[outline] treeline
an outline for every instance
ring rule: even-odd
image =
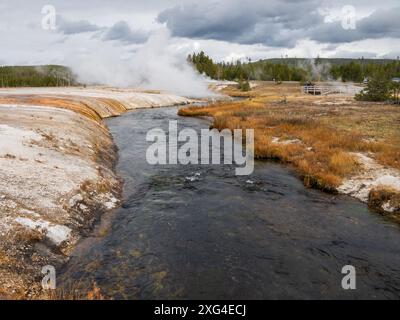
[[[307,72],[302,68],[286,64],[260,61],[256,62],[243,63],[240,61],[229,63],[224,62],[220,63],[214,63],[214,61],[202,51],[202,52],[188,56],[188,61],[202,74],[204,74],[213,79],[218,80],[238,81],[241,80],[260,80],[269,81],[273,80],[290,81],[305,81],[307,78]]]
[[[334,80],[350,81],[355,82],[361,82],[366,79],[370,77],[374,77],[379,76],[388,79],[388,80],[400,76],[400,61],[392,61],[384,63],[378,63],[366,62],[362,59],[356,61],[358,62],[353,61],[347,64],[341,65],[332,65],[331,68],[330,73]]]
[[[188,56],[188,60],[200,73],[204,74],[213,79],[218,80],[240,81],[247,80],[280,81],[328,81],[333,80],[349,82],[361,82],[368,78],[378,74],[382,75],[388,79],[395,77],[400,77],[400,61],[390,60],[383,60],[361,59],[354,60],[348,59],[280,59],[262,60],[255,62],[249,61],[245,63],[239,61],[230,63],[216,63],[202,51]]]
[[[67,67],[55,65],[48,65],[44,66],[0,66],[0,87],[45,87],[68,86],[73,86],[78,84],[71,70]]]

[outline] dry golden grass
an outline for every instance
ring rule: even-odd
[[[369,206],[373,208],[377,208],[381,209],[383,205],[389,203],[390,206],[395,213],[400,213],[400,195],[397,190],[392,189],[390,188],[382,187],[378,187],[370,191],[368,202]],[[384,213],[383,209],[381,212]]]
[[[8,266],[11,262],[12,260],[9,256],[4,250],[0,249],[0,266]]]
[[[43,298],[47,300],[65,300],[69,301],[80,300],[108,300],[103,294],[100,287],[94,282],[91,289],[87,290],[82,288],[83,284],[79,283],[77,286],[76,284],[63,289],[59,288],[55,290],[48,290],[45,294]]]
[[[306,186],[315,187],[329,191],[334,191],[344,178],[356,172],[360,166],[351,152],[371,152],[376,160],[385,165],[400,169],[400,107],[374,103],[357,102],[350,98],[330,96],[326,97],[305,95],[301,94],[299,84],[292,83],[279,85],[268,83],[260,83],[252,92],[252,98],[235,102],[222,102],[205,107],[189,107],[180,109],[179,116],[208,116],[214,119],[212,126],[218,129],[255,129],[255,154],[258,159],[275,159],[292,164],[299,170]],[[233,86],[223,91],[234,96],[235,90]],[[273,138],[279,138],[279,143],[272,143]],[[286,140],[296,141],[294,143],[281,143]]]

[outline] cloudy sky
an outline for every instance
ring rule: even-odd
[[[309,0],[300,1],[290,0],[205,0],[201,1],[185,0],[116,0],[112,1],[100,0],[0,0],[0,64],[29,64],[62,63],[83,55],[88,56],[101,52],[128,57],[131,53],[146,45],[148,38],[161,30],[168,30],[170,36],[167,48],[184,56],[191,52],[203,49],[217,60],[254,59],[280,57],[365,57],[372,58],[379,57],[397,58],[400,54],[400,2],[396,0],[327,0],[323,1]],[[51,13],[45,5],[52,5],[56,11],[55,30],[47,27],[52,26]]]

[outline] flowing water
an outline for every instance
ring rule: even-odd
[[[189,127],[198,130],[209,127],[206,120],[177,117],[177,107],[134,111],[117,118],[108,119],[107,123],[119,148],[118,174],[124,179],[124,198],[122,207],[104,218],[110,223],[107,232],[100,232],[80,244],[60,276],[62,285],[90,287],[95,281],[105,296],[115,299],[261,299],[298,298],[302,299],[361,298],[394,299],[400,297],[400,228],[382,217],[368,210],[367,206],[351,198],[331,195],[305,188],[290,168],[272,162],[256,162],[254,173],[248,177],[235,176],[233,166],[197,165],[181,166],[150,166],[144,157],[149,144],[145,138],[148,130],[157,127],[167,130],[169,120],[178,120],[179,127]],[[356,290],[343,290],[341,269],[346,265],[353,265],[356,269]]]

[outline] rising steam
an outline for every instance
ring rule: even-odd
[[[66,62],[77,76],[79,81],[83,83],[94,84],[100,84],[119,87],[138,87],[148,89],[159,89],[190,97],[204,97],[212,95],[208,88],[206,79],[195,71],[186,61],[185,56],[176,53],[170,47],[171,39],[168,31],[163,28],[150,37],[146,44],[141,47],[127,57],[123,57],[120,51],[116,48],[108,46],[100,47],[95,51]]]

